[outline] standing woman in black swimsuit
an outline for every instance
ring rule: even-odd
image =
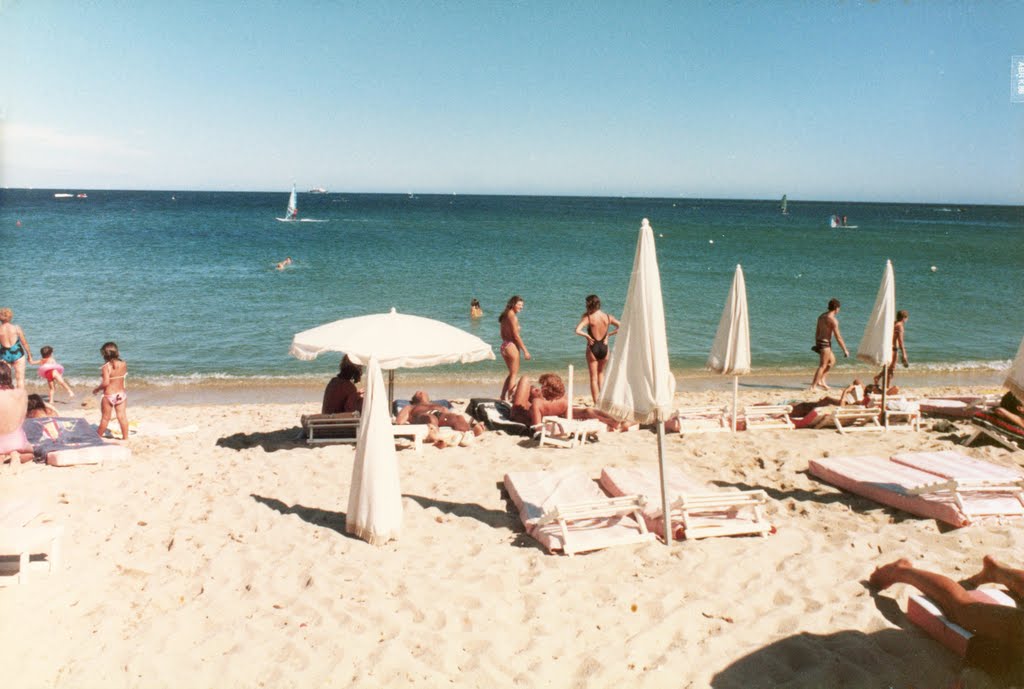
[[[587,339],[586,359],[589,371],[592,397],[595,404],[603,383],[604,372],[609,352],[608,339],[618,331],[620,325],[618,319],[601,311],[601,302],[598,296],[593,294],[586,297],[586,311],[581,318],[575,330],[576,334]],[[610,326],[615,326],[613,331]]]

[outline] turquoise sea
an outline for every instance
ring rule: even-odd
[[[563,370],[571,362],[583,367],[584,341],[572,334],[588,293],[598,293],[610,313],[621,314],[641,218],[649,217],[656,236],[672,364],[681,376],[695,375],[703,368],[737,262],[743,265],[748,292],[755,373],[809,377],[817,358],[810,350],[816,318],[831,296],[842,300],[841,326],[851,351],[856,349],[888,259],[894,262],[898,308],[908,309],[907,344],[914,372],[996,371],[1007,366],[1024,335],[1024,207],[790,201],[784,216],[777,201],[328,193],[299,195],[300,216],[327,222],[280,223],[289,194],[167,191],[0,190],[0,231],[6,255],[1,304],[12,307],[36,354],[42,344],[53,345],[73,384],[96,384],[102,342],[117,341],[136,385],[276,384],[326,380],[337,368],[335,356],[304,363],[287,356],[293,333],[340,318],[390,310],[437,318],[477,334],[498,349],[498,313],[512,293],[524,297],[523,337],[535,358],[523,371]],[[489,385],[505,375],[501,358],[480,364],[400,373],[403,379],[423,384],[453,381]],[[471,322],[468,306],[474,296],[484,305],[485,318]],[[829,216],[844,214],[854,228],[830,229]],[[87,198],[54,198],[54,192],[87,193]],[[283,272],[273,266],[288,255],[295,263]]]

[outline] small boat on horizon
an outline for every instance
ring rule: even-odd
[[[323,194],[328,193],[326,189],[322,187],[316,187],[309,189],[308,193],[315,194]]]
[[[54,193],[53,197],[56,198],[73,198],[74,196],[73,194],[69,193]]]

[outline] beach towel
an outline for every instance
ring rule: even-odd
[[[98,436],[94,427],[83,418],[77,417],[39,417],[26,419],[23,423],[22,429],[33,449],[33,453],[37,459],[44,460],[52,466],[71,466],[81,464],[99,464],[110,461],[123,461],[131,458],[131,449],[120,444],[106,442]]]
[[[482,422],[490,431],[502,431],[510,435],[520,435],[527,436],[532,435],[532,431],[527,425],[514,421],[510,417],[511,407],[509,403],[497,399],[485,398],[475,398],[470,400],[466,412],[475,419]]]

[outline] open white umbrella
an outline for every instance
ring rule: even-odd
[[[644,423],[657,422],[659,463],[666,544],[672,540],[664,459],[664,422],[672,415],[675,383],[670,367],[660,277],[652,228],[645,217],[640,229],[631,277],[616,340],[612,350],[604,383],[597,406],[616,419]]]
[[[368,373],[351,480],[345,530],[374,545],[383,545],[392,539],[397,539],[401,530],[402,510],[398,463],[390,413],[381,370],[376,358],[371,355],[368,362]]]
[[[749,320],[744,276],[740,265],[738,264],[707,363],[708,368],[724,375],[734,375],[733,398],[732,431],[736,432],[738,409],[738,376],[750,373],[751,367]]]
[[[1024,339],[1022,339],[1015,358],[1011,366],[1004,384],[1018,399],[1024,400]]]
[[[856,355],[858,359],[876,365],[883,365],[882,409],[885,410],[885,399],[888,386],[888,367],[893,355],[892,348],[896,310],[894,273],[891,261],[887,260],[886,266],[873,310],[870,315],[861,341],[858,346]]]
[[[294,336],[289,353],[300,360],[314,360],[319,354],[327,352],[344,353],[357,365],[366,365],[371,355],[376,357],[381,368],[389,371],[388,397],[393,397],[393,371],[397,368],[415,368],[454,363],[468,363],[495,358],[491,346],[478,337],[441,321],[418,316],[397,313],[393,307],[390,312],[342,319],[301,332]]]

